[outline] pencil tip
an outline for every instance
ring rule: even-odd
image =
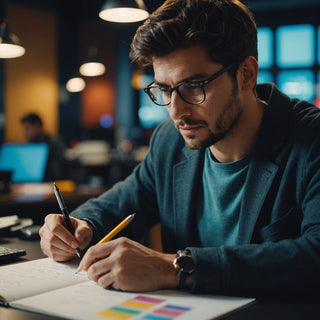
[[[79,248],[77,248],[76,251],[76,253],[79,259],[80,258],[81,260],[82,256],[81,252]]]
[[[80,265],[79,265],[75,273],[76,274],[80,273],[82,271],[80,267]]]
[[[133,220],[136,214],[137,213],[133,213],[127,217],[127,221],[130,222]]]

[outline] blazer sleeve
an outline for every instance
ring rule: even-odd
[[[100,239],[113,228],[123,219],[133,212],[137,212],[135,218],[119,235],[124,235],[136,241],[144,243],[149,230],[151,228],[160,221],[159,216],[159,210],[157,194],[158,183],[156,183],[156,175],[163,173],[163,170],[167,170],[168,166],[153,160],[159,158],[159,153],[163,153],[163,149],[159,147],[159,140],[164,140],[164,132],[169,131],[165,128],[169,125],[169,121],[164,121],[164,123],[160,124],[155,130],[150,141],[149,151],[145,158],[133,171],[125,180],[117,183],[110,189],[97,198],[91,199],[83,204],[70,214],[74,217],[85,220],[90,223],[94,231],[94,238],[92,242],[94,243]]]

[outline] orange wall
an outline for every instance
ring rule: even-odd
[[[58,91],[57,68],[57,53],[56,22],[54,14],[20,5],[9,4],[7,8],[7,15],[11,32],[17,35],[25,48],[26,52],[24,56],[17,58],[5,60],[5,86],[4,90],[5,112],[5,141],[12,142],[25,141],[20,123],[20,118],[29,112],[35,112],[39,114],[43,121],[47,132],[54,135],[58,133]]]
[[[101,77],[97,77],[96,79],[86,79],[86,87],[82,94],[82,125],[86,128],[93,128],[98,126],[100,119],[102,115],[107,114],[114,117],[114,110],[115,100],[114,87],[112,82],[105,79]]]

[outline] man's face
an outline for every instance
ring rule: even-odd
[[[171,102],[167,107],[170,116],[173,121],[176,128],[182,135],[187,146],[192,149],[198,149],[211,146],[221,140],[229,134],[240,118],[242,113],[242,105],[241,100],[238,96],[238,90],[236,85],[227,73],[223,73],[222,75],[205,86],[206,98],[203,103],[196,105],[189,104],[182,100],[176,91],[172,91]],[[153,65],[155,76],[155,82],[164,85],[174,87],[179,83],[187,79],[190,81],[200,81],[208,78],[215,73],[221,70],[224,66],[210,61],[204,48],[197,46],[186,49],[178,50],[166,56],[153,59]]]
[[[28,122],[23,122],[22,125],[25,136],[28,142],[36,142],[40,140],[42,136],[42,128],[40,124],[32,124]]]

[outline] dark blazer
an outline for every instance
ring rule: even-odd
[[[125,181],[119,183],[100,197],[89,201],[76,210],[73,215],[87,220],[93,225],[96,241],[110,230],[114,225],[133,211],[137,212],[136,217],[123,234],[141,242],[148,231],[156,222],[161,222],[163,248],[165,252],[174,252],[187,247],[191,250],[197,266],[194,285],[191,291],[230,294],[252,295],[269,294],[310,293],[320,290],[320,111],[315,107],[305,102],[292,99],[283,94],[271,83],[257,86],[258,96],[267,102],[259,136],[252,152],[252,159],[249,166],[244,194],[241,207],[237,245],[208,248],[199,248],[198,243],[198,232],[196,220],[197,192],[202,183],[201,179],[204,151],[187,149],[180,135],[174,127],[171,120],[164,121],[155,131],[151,140],[149,153],[144,160]]]

